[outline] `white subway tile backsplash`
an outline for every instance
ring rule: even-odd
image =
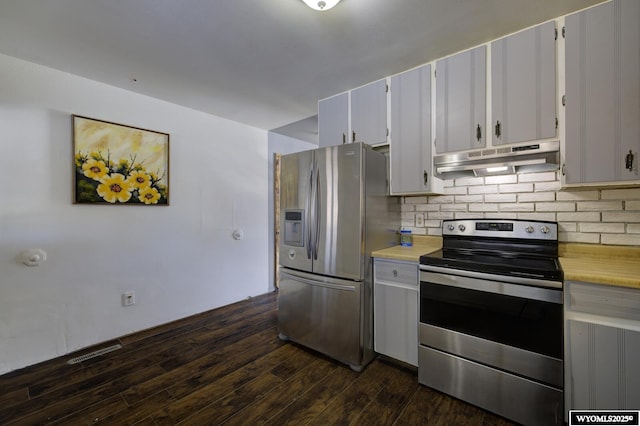
[[[556,221],[556,213],[548,213],[535,212],[531,213],[518,213],[518,214],[517,218],[520,219],[529,220],[552,221]]]
[[[636,223],[640,223],[640,211],[638,212],[602,212],[602,222],[617,222]]]
[[[412,227],[411,230],[412,234],[417,235],[427,235],[427,230],[424,228],[416,227]]]
[[[455,199],[455,203],[480,203],[484,201],[484,196],[481,194],[475,194],[477,195],[472,195],[456,196]]]
[[[507,203],[505,204],[500,204],[500,212],[531,212],[535,211],[535,203]]]
[[[450,195],[436,195],[438,196],[433,196],[429,197],[429,203],[436,203],[440,204],[445,203],[453,203],[454,201],[454,196]]]
[[[618,245],[640,245],[640,236],[633,234],[601,234],[601,244]]]
[[[576,212],[570,213],[559,212],[557,215],[557,222],[571,222],[575,221],[582,222],[599,222],[601,219],[601,214],[598,212]]]
[[[543,220],[559,222],[559,240],[563,242],[598,244],[612,244],[640,246],[640,188],[589,188],[585,189],[575,188],[562,190],[557,171],[525,174],[484,177],[471,177],[444,181],[445,195],[404,197],[401,206],[402,226],[408,227],[418,235],[441,236],[442,219],[466,219],[470,218]],[[425,220],[416,222],[416,215],[422,215]]]
[[[561,189],[561,185],[559,181],[554,181],[556,182],[543,182],[535,183],[535,190],[536,192],[541,191],[558,191]]]
[[[558,222],[558,227],[559,231],[566,232],[577,232],[577,223],[565,222],[560,222],[559,224]]]
[[[608,211],[615,211],[622,210],[622,201],[586,201],[582,202],[576,202],[578,212],[579,211],[601,211],[599,212]]]
[[[502,193],[533,192],[533,184],[529,183],[522,184],[505,184],[499,185],[499,192]]]
[[[454,216],[453,212],[428,212],[428,218],[429,220],[442,219],[452,219],[455,217]]]
[[[625,204],[625,210],[630,211],[635,210],[640,211],[640,201],[626,201]]]
[[[556,195],[556,199],[560,201],[594,201],[599,199],[599,191],[595,190],[585,190],[581,191],[571,190],[569,191],[559,191]]]
[[[457,186],[467,186],[484,185],[484,178],[480,177],[467,177],[463,178],[455,179],[454,185]]]
[[[442,204],[441,207],[440,211],[445,212],[445,211],[452,212],[456,212],[461,211],[463,212],[468,210],[468,208],[467,204]]]
[[[415,215],[412,213],[401,213],[401,214],[400,218],[401,226],[406,227],[413,227],[415,224]]]
[[[626,228],[626,232],[630,234],[640,234],[640,224],[628,224]]]
[[[498,188],[497,185],[486,185],[482,186],[478,186],[468,187],[468,192],[470,195],[475,194],[485,194],[496,193]]]
[[[537,202],[550,201],[555,201],[555,193],[551,192],[534,192],[530,193],[523,193],[517,194],[517,198],[518,202],[534,202],[539,201]]]
[[[543,173],[529,173],[517,175],[518,177],[518,182],[522,183],[527,182],[536,182],[553,181],[557,181],[556,172],[545,172]]]
[[[484,202],[495,203],[515,203],[517,200],[517,195],[515,194],[488,194],[484,195]]]
[[[463,186],[459,187],[445,187],[444,190],[445,195],[462,195],[467,194],[467,187]]]
[[[424,223],[425,228],[429,228],[440,227],[441,225],[441,220],[425,220]]]
[[[427,203],[427,197],[425,196],[412,196],[408,197],[404,197],[404,203],[407,204],[422,204]]]
[[[600,242],[600,234],[593,234],[566,232],[559,232],[558,240],[562,242],[582,243],[586,243],[599,244]]]
[[[535,203],[536,211],[545,212],[553,211],[560,212],[575,211],[576,207],[575,203],[567,202],[553,202],[555,203],[547,202]]]
[[[625,233],[625,225],[622,223],[603,223],[589,222],[587,223],[581,223],[577,226],[580,232],[586,232],[591,233],[595,232],[600,233]]]
[[[518,219],[518,213],[512,212],[502,212],[502,211],[498,214],[494,214],[491,216],[500,219]]]
[[[640,200],[640,188],[630,188],[626,189],[603,189],[601,192],[601,199],[611,199],[634,200]]]
[[[485,218],[485,215],[482,213],[461,212],[456,212],[454,218],[457,219],[468,219]]]
[[[497,212],[498,210],[498,204],[480,203],[472,203],[468,205],[468,211],[471,212]]]
[[[507,184],[516,183],[518,182],[517,175],[503,175],[499,176],[489,176],[485,177],[485,183],[486,185],[495,184]]]
[[[440,209],[440,204],[420,204],[415,206],[415,210],[418,211],[426,212],[431,211],[439,211]]]

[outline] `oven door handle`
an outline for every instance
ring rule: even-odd
[[[450,275],[495,281],[531,286],[536,287],[548,288],[562,290],[563,286],[563,281],[552,281],[536,278],[532,276],[499,276],[499,278],[494,274],[471,271],[460,269],[454,269],[446,267],[440,267],[432,265],[425,265],[421,264],[419,267],[420,271],[435,272]]]
[[[474,278],[450,274],[446,274],[421,270],[420,273],[420,284],[427,283],[437,284],[498,294],[559,304],[563,304],[563,293],[561,289],[553,289],[536,287]]]

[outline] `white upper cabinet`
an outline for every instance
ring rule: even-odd
[[[492,121],[491,128],[493,145],[508,144],[556,137],[556,106],[557,102],[556,89],[556,37],[555,22],[551,21],[533,28],[514,34],[491,43],[491,101]]]
[[[431,64],[420,67],[391,77],[390,82],[390,97],[391,111],[390,126],[391,130],[390,155],[391,195],[426,193],[443,193],[443,184],[441,180],[433,177],[432,146],[432,115]]]
[[[563,180],[566,185],[633,182],[637,183],[640,178],[638,168],[640,144],[640,2],[636,0],[616,0],[567,16],[565,20],[566,106],[565,164],[563,172]]]
[[[349,94],[345,92],[323,100],[318,102],[318,133],[319,147],[325,147],[338,145],[349,142]]]
[[[386,78],[356,89],[336,95],[318,102],[318,138],[320,147],[332,146],[355,142],[364,142],[370,145],[382,144],[387,142],[387,89]]]
[[[350,108],[351,116],[351,142],[364,142],[370,145],[382,144],[387,142],[387,88],[386,79],[382,79],[351,91],[351,104]]]
[[[436,61],[436,138],[435,147],[438,154],[448,152],[460,151],[485,147],[486,141],[486,46],[479,47]]]

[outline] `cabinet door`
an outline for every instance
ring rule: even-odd
[[[349,98],[349,94],[347,92],[322,100],[318,102],[318,132],[319,146],[322,147],[340,145],[350,141],[348,136]]]
[[[374,264],[374,347],[376,352],[407,363],[416,366],[418,362],[418,294],[419,290],[418,277],[418,265],[414,263],[388,261],[375,259]]]
[[[556,57],[555,22],[549,22],[498,40],[491,44],[491,55],[492,119],[493,145],[512,143],[556,137]]]
[[[573,409],[637,409],[640,405],[640,366],[637,360],[640,352],[640,332],[631,330],[574,320],[568,320],[567,325],[566,359],[567,379],[565,384],[566,392],[566,411]]]
[[[390,81],[391,125],[390,159],[391,167],[391,195],[431,192],[431,185],[433,181],[432,166],[432,155],[431,76],[431,65],[427,65],[393,76]]]
[[[436,61],[436,152],[441,153],[458,151],[484,147],[486,143],[486,131],[485,127],[486,119],[486,46],[482,46]]]
[[[387,89],[386,80],[382,79],[351,91],[351,105],[350,109],[351,117],[351,142],[364,142],[371,145],[386,143],[387,137]]]
[[[636,0],[615,0],[566,17],[565,21],[566,37],[566,111],[565,180],[566,184],[628,181],[640,179],[638,168],[640,145],[640,38],[640,3]],[[626,155],[630,153],[634,155],[634,161],[629,171],[625,166]]]

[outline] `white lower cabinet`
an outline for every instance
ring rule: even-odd
[[[631,288],[614,287],[577,282],[567,282],[565,286],[565,414],[570,410],[583,409],[595,410],[636,409],[640,406],[640,362],[638,362],[640,351],[640,290]]]
[[[374,263],[374,350],[378,353],[398,360],[414,366],[418,366],[418,295],[419,291],[418,270],[418,264],[414,262],[397,261],[375,258]]]

